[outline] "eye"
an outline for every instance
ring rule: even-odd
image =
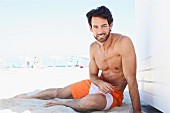
[[[93,28],[99,28],[97,26],[93,26]]]
[[[102,25],[102,27],[107,27],[107,25]]]

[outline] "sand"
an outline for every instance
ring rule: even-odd
[[[30,99],[19,99],[11,98],[19,94],[26,93],[30,95],[34,94],[42,90],[47,88],[58,87],[63,87],[72,83],[88,78],[88,68],[81,68],[69,67],[71,68],[66,68],[36,69],[20,69],[4,70],[0,70],[0,86],[1,90],[0,97],[0,113],[79,113],[71,108],[63,106],[59,106],[45,107],[45,103],[50,100]],[[132,107],[128,91],[126,91],[124,95],[125,97],[123,101],[123,103],[121,107],[115,107],[112,109],[108,111],[94,111],[90,113],[133,113]],[[52,100],[64,101],[68,101],[70,99],[60,99],[56,98]]]
[[[31,99],[20,99],[10,98],[8,99],[1,99],[0,102],[0,109],[2,110],[9,109],[14,112],[18,113],[22,113],[27,111],[29,113],[29,112],[34,113],[79,113],[74,110],[68,107],[63,106],[59,106],[45,107],[45,103],[50,100]],[[128,93],[126,93],[126,100],[125,98],[121,107],[116,107],[108,111],[95,111],[91,113],[111,113],[109,112],[116,113],[133,113],[132,111],[132,107],[129,100],[130,99]],[[56,98],[51,100],[64,101],[69,101],[72,99],[60,99]],[[37,90],[33,92],[31,92],[31,94],[38,91]]]

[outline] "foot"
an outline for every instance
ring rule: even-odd
[[[59,105],[64,105],[63,102],[53,101],[48,101],[45,106],[46,107],[54,106]]]
[[[21,94],[14,97],[16,99],[31,99],[31,97],[26,94]]]

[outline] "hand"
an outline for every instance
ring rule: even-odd
[[[104,93],[109,93],[113,91],[114,85],[113,87],[110,83],[104,82],[100,83],[99,86],[100,90]]]
[[[45,107],[47,107],[59,105],[65,105],[61,102],[53,101],[48,101],[45,105]]]

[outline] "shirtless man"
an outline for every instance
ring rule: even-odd
[[[31,96],[18,96],[18,98],[37,98],[41,99],[64,98],[74,98],[73,100],[64,102],[54,101],[50,101],[46,103],[46,106],[62,105],[73,108],[78,111],[97,110],[107,110],[112,108],[115,106],[121,106],[123,98],[123,93],[125,88],[128,84],[129,91],[133,107],[134,113],[141,113],[141,108],[139,94],[138,87],[136,79],[136,57],[134,47],[130,38],[126,36],[119,34],[109,32],[112,30],[113,20],[110,10],[104,6],[102,6],[88,12],[86,15],[89,23],[90,30],[93,34],[96,40],[96,41],[91,44],[90,49],[90,61],[89,68],[90,80],[84,80],[80,82],[72,84],[63,88],[58,88],[48,89],[41,92],[35,95]],[[99,70],[103,71],[98,77]]]

